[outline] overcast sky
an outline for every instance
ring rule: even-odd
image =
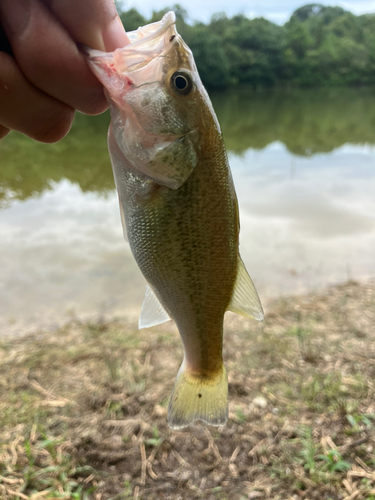
[[[159,10],[167,6],[177,3],[181,5],[187,10],[191,20],[199,20],[207,22],[214,13],[220,12],[224,12],[230,17],[241,12],[251,18],[261,16],[265,17],[278,24],[282,24],[288,20],[293,11],[305,4],[313,3],[313,0],[304,1],[298,0],[191,0],[121,0],[125,10],[135,6],[143,15],[147,17],[151,14],[152,10]],[[319,3],[326,5],[338,5],[357,14],[375,12],[375,0],[350,0],[346,1],[322,0]]]

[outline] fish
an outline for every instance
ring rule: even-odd
[[[103,84],[111,115],[108,137],[108,146],[117,190],[124,233],[137,264],[147,282],[146,293],[139,320],[139,329],[157,325],[172,319],[177,326],[182,340],[184,354],[169,403],[167,422],[172,429],[181,429],[198,420],[213,426],[223,426],[228,420],[228,379],[222,357],[224,313],[228,310],[262,322],[264,315],[259,296],[239,254],[239,208],[220,126],[209,97],[200,79],[191,51],[176,30],[175,12],[168,12],[161,20],[128,33],[130,44],[109,53],[87,49],[88,62],[93,72]]]

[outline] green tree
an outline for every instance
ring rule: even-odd
[[[291,49],[298,58],[301,59],[305,56],[306,52],[313,44],[313,39],[305,23],[298,22],[295,18],[292,18],[290,22],[286,24],[285,28],[286,34],[286,48]]]
[[[208,88],[219,89],[235,85],[249,85],[256,88],[277,86],[302,87],[375,84],[375,15],[356,16],[340,7],[334,6],[325,6],[319,3],[311,3],[298,8],[284,26],[279,26],[263,18],[250,19],[241,13],[230,18],[224,13],[215,14],[208,24],[200,23],[191,23],[186,10],[178,4],[158,11],[154,11],[150,19],[146,19],[134,8],[120,14],[126,30],[133,30],[146,23],[158,21],[169,10],[175,10],[177,29],[183,38],[193,51],[199,72],[204,83]]]
[[[356,16],[349,12],[346,12],[340,16],[333,19],[331,23],[325,27],[325,31],[328,33],[333,33],[336,37],[341,38],[349,38],[356,42],[360,43],[363,38],[363,32],[360,21]]]
[[[293,13],[291,19],[295,19],[300,22],[306,21],[312,18],[320,18],[323,22],[323,24],[329,24],[334,19],[342,15],[346,11],[340,7],[325,7],[324,5],[317,3],[312,3],[299,8]]]
[[[247,83],[255,87],[264,86],[272,86],[277,84],[282,74],[282,55],[284,43],[284,31],[282,27],[278,26],[263,18],[258,18],[251,20],[242,15],[238,15],[232,19],[224,35],[224,43],[230,64],[231,77],[233,82],[237,82],[242,84]]]
[[[204,85],[211,89],[223,89],[228,86],[230,77],[227,56],[219,36],[213,32],[207,30],[205,26],[202,24],[194,27],[189,45],[194,54],[195,60],[202,80]]]

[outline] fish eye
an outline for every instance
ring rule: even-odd
[[[178,93],[182,95],[186,95],[190,93],[193,87],[193,82],[190,74],[186,71],[181,70],[174,73],[171,78],[171,85],[174,90]]]

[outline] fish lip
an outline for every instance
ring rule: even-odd
[[[168,42],[172,41],[179,36],[176,29],[176,17],[174,12],[170,11],[164,15],[161,21],[138,28],[138,30],[128,33],[130,43],[122,48],[116,49],[112,54],[116,65],[121,72],[133,72],[147,65],[153,60],[159,57],[164,57],[174,44]]]
[[[120,48],[118,48],[111,52],[105,52],[95,49],[93,49],[85,45],[80,45],[81,49],[90,60],[98,56],[109,58],[113,57],[116,52],[132,52],[135,50],[147,51],[147,45],[154,39],[161,38],[164,33],[176,23],[176,17],[174,11],[168,11],[160,21],[150,24],[127,33],[130,43]],[[153,27],[156,29],[151,29],[149,33],[145,36],[143,36],[142,29],[146,27],[148,28]],[[142,49],[142,45],[146,47],[145,49]],[[174,34],[177,35],[176,29]]]
[[[174,11],[168,11],[163,17],[160,21],[147,25],[148,28],[155,27],[155,30],[150,30],[150,34],[139,39],[139,35],[142,35],[142,28],[138,28],[138,29],[127,33],[131,44],[126,45],[123,49],[116,49],[121,50],[126,49],[131,50],[134,48],[138,50],[140,45],[143,45],[153,39],[161,37],[170,27],[176,23],[176,17]]]

